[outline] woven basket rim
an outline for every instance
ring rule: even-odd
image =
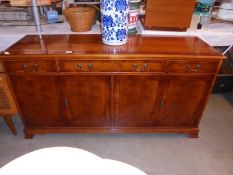
[[[95,8],[91,7],[74,7],[70,8],[66,9],[65,8],[64,13],[78,13],[87,12],[91,12],[95,11]]]

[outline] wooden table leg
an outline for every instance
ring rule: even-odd
[[[8,126],[13,134],[14,135],[18,134],[17,133],[16,129],[12,120],[11,117],[5,116],[3,117]]]

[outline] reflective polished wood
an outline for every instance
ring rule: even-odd
[[[141,35],[130,36],[127,44],[122,46],[109,46],[102,44],[101,35],[48,35],[34,36],[25,37],[0,56],[4,69],[8,74],[17,103],[25,128],[25,138],[32,138],[34,134],[59,133],[171,133],[188,134],[192,137],[198,137],[199,130],[198,126],[214,82],[222,61],[225,57],[197,37],[159,37],[139,36]]]
[[[114,57],[108,57],[109,59],[114,58],[119,56],[119,54],[125,57],[125,55],[130,55],[137,59],[137,55],[152,55],[158,57],[164,55],[168,58],[169,57],[179,57],[179,59],[190,56],[193,57],[204,57],[206,58],[211,57],[211,59],[216,58],[222,58],[218,51],[213,48],[208,46],[205,42],[196,37],[184,37],[156,36],[148,36],[134,35],[129,37],[127,44],[120,46],[110,46],[102,44],[101,35],[37,35],[28,35],[19,41],[14,45],[6,50],[12,55],[35,55],[35,57],[44,54],[44,56],[52,54],[53,55],[62,55],[66,54],[75,55],[89,55],[94,56],[97,54],[108,56],[110,55]]]

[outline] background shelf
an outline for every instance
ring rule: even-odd
[[[0,19],[0,25],[3,26],[33,26],[35,25],[34,21],[17,21],[7,20],[1,21]],[[65,21],[65,19],[63,15],[59,15],[59,18],[58,19],[50,20],[44,19],[46,18],[41,19],[41,25],[43,25],[55,23],[61,23]]]

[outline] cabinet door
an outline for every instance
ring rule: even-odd
[[[198,126],[199,119],[202,114],[212,83],[213,77],[205,76],[171,76],[163,81],[167,81],[166,91],[165,94],[166,94],[165,101],[163,106],[164,112],[160,120],[160,126]]]
[[[71,126],[82,127],[111,127],[112,125],[110,110],[111,103],[110,101],[111,93],[110,95],[111,89],[111,76],[94,76],[88,75],[80,76],[63,76],[61,81],[62,86],[63,98],[67,119],[68,119]]]
[[[139,75],[133,76],[114,76],[114,117],[115,123],[114,123],[116,127],[146,127],[156,125],[159,114],[158,115],[158,110],[162,92],[162,88],[160,88],[160,76],[149,76]]]
[[[16,96],[25,122],[27,126],[32,127],[52,127],[63,126],[65,125],[65,121],[62,116],[61,113],[59,92],[57,84],[57,76],[42,76],[38,75],[32,76],[19,76],[15,75],[10,77],[14,91]]]

